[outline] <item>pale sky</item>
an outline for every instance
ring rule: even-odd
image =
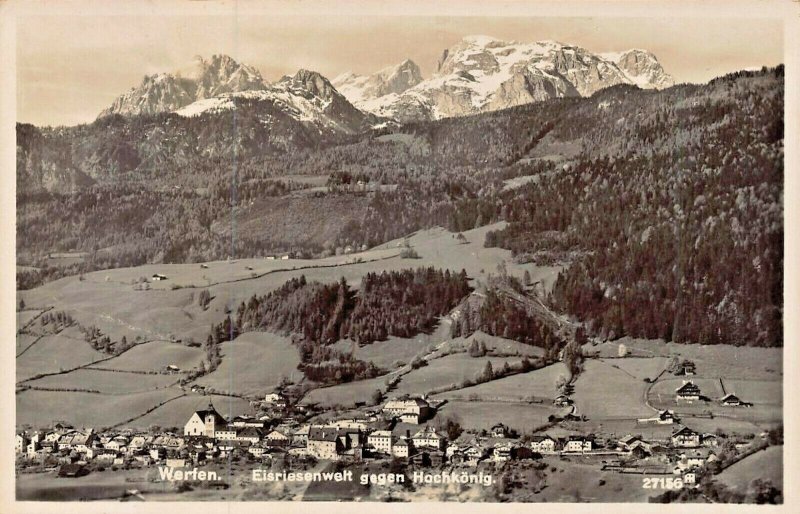
[[[174,71],[189,64],[194,56],[224,53],[259,69],[266,81],[274,81],[301,68],[316,70],[331,79],[345,71],[367,74],[409,58],[417,62],[426,78],[433,72],[441,52],[466,35],[483,34],[506,40],[530,42],[549,38],[599,52],[644,48],[653,52],[678,82],[703,82],[733,70],[783,63],[783,38],[781,22],[767,19],[704,19],[469,17],[299,16],[27,16],[17,21],[17,120],[42,125],[71,125],[93,121],[99,112],[121,94],[140,83],[144,74]]]

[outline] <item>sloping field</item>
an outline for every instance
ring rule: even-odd
[[[646,383],[604,362],[596,360],[589,360],[584,363],[584,370],[579,376],[575,384],[575,393],[573,397],[579,415],[585,415],[590,418],[631,418],[642,417],[653,414],[654,410],[647,407],[644,402],[645,398]]]
[[[779,489],[783,490],[783,445],[779,446],[771,446],[762,451],[753,454],[725,469],[717,478],[721,482],[743,493],[747,491],[750,484],[755,478],[766,479],[771,481],[773,485]]]
[[[289,339],[272,333],[260,332],[250,332],[242,335],[233,341],[222,344],[222,363],[215,371],[197,380],[197,384],[219,391],[233,392],[237,394],[262,396],[275,388],[283,376],[296,382],[302,378],[302,373],[296,368],[300,362],[298,349],[290,343]]]
[[[219,413],[229,419],[234,416],[244,414],[253,415],[253,411],[248,402],[239,398],[223,396],[205,396],[191,395],[175,399],[131,423],[130,426],[135,427],[147,428],[154,424],[163,427],[178,427],[180,431],[195,410],[205,409],[210,401]]]
[[[556,382],[560,376],[567,377],[569,373],[563,363],[558,363],[533,371],[508,377],[455,391],[447,392],[435,395],[437,398],[460,399],[467,399],[474,397],[485,400],[523,401],[531,397],[550,399],[556,397]]]
[[[174,365],[183,370],[188,370],[198,366],[205,356],[203,349],[196,347],[189,347],[182,344],[159,341],[155,341],[135,346],[119,356],[99,364],[99,367],[116,370],[137,371],[159,371],[169,365]]]
[[[345,407],[352,407],[358,402],[365,402],[369,403],[371,396],[375,390],[386,391],[386,377],[382,376],[372,379],[364,380],[342,384],[330,387],[315,389],[309,392],[302,401],[303,404],[318,404],[322,407],[328,407],[338,405]]]
[[[38,339],[38,336],[31,334],[17,334],[15,339],[16,341],[15,356],[24,350],[32,343]]]
[[[17,425],[28,424],[35,426],[50,426],[54,420],[61,420],[77,425],[97,428],[116,424],[143,413],[161,402],[184,393],[178,387],[136,394],[122,395],[111,395],[71,392],[24,391],[16,395]]]
[[[17,329],[24,327],[30,320],[34,318],[42,312],[41,310],[25,310],[21,311],[16,311],[16,325]]]
[[[89,344],[84,341],[71,338],[62,333],[58,335],[49,335],[40,339],[16,359],[16,365],[17,381],[25,380],[38,374],[58,372],[63,369],[71,369],[75,367],[107,358],[105,354],[95,351]],[[28,345],[36,339],[29,336],[24,336]]]
[[[782,375],[783,348],[765,348],[725,345],[703,345],[666,343],[661,340],[650,340],[625,337],[616,341],[603,343],[596,345],[586,345],[583,350],[588,353],[598,353],[602,357],[616,357],[620,343],[624,344],[633,356],[657,356],[670,357],[675,356],[695,362],[699,376],[730,376],[749,379],[779,379]]]
[[[765,404],[774,405],[782,405],[782,382],[778,381],[743,380],[737,379],[730,380],[723,378],[723,383],[727,392],[736,394],[740,399],[746,402],[750,402],[757,406]]]
[[[80,369],[69,373],[49,376],[25,383],[34,387],[64,389],[83,389],[112,394],[135,393],[150,391],[166,387],[176,383],[180,379],[178,375],[146,374]]]
[[[465,348],[469,348],[473,340],[483,341],[490,353],[496,353],[506,355],[515,355],[533,357],[540,357],[544,355],[544,350],[538,347],[524,344],[513,340],[491,335],[478,331],[468,337],[464,340],[465,344]]]
[[[414,338],[400,338],[392,336],[385,341],[377,341],[361,347],[349,340],[338,341],[333,347],[341,351],[348,352],[354,349],[355,357],[361,360],[374,362],[377,366],[386,369],[395,369],[400,362],[407,364],[411,362],[415,356],[425,354],[430,343],[429,338],[424,333]]]
[[[434,390],[450,386],[460,387],[465,379],[474,380],[476,376],[484,370],[487,362],[491,362],[494,371],[500,370],[507,361],[511,366],[520,360],[512,357],[506,358],[492,358],[486,357],[474,358],[466,354],[454,354],[429,361],[428,365],[413,371],[403,376],[396,390],[397,395],[414,395],[427,394]]]
[[[444,405],[437,416],[455,415],[463,427],[470,429],[489,429],[497,423],[502,423],[521,432],[529,431],[546,423],[549,415],[556,413],[556,409],[552,408],[549,404],[536,404],[484,401],[471,401],[453,400]]]
[[[669,359],[661,357],[653,358],[634,358],[610,359],[603,361],[609,365],[615,367],[631,375],[635,378],[642,380],[646,378],[653,379],[663,370],[669,361]]]

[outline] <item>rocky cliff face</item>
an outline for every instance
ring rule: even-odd
[[[114,114],[129,115],[150,115],[162,112],[169,112],[186,106],[198,100],[210,98],[226,93],[263,89],[265,84],[258,70],[250,66],[238,63],[227,55],[215,55],[209,60],[198,57],[192,67],[184,73],[179,72],[174,74],[167,73],[145,76],[141,84],[116,99],[111,106],[100,113],[99,118]]]
[[[674,82],[650,52],[636,50],[615,54],[595,54],[582,48],[553,41],[530,43],[507,42],[486,36],[469,36],[443,52],[436,71],[430,79],[423,80],[410,69],[406,73],[415,80],[402,82],[399,88],[386,87],[388,76],[397,76],[396,70],[407,68],[410,61],[367,77],[345,74],[334,80],[340,91],[358,107],[369,112],[403,121],[459,116],[500,109],[553,98],[590,95],[600,89],[622,83],[634,84],[641,87],[668,87]]]

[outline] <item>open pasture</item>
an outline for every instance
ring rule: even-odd
[[[539,426],[546,424],[549,416],[558,412],[549,404],[534,404],[515,402],[481,401],[474,401],[452,400],[441,407],[437,417],[452,415],[458,419],[462,427],[469,429],[489,429],[497,423],[501,423],[520,432],[529,431]]]
[[[474,397],[486,401],[492,400],[509,401],[525,401],[530,398],[546,399],[551,400],[557,395],[556,386],[559,377],[568,377],[568,372],[563,363],[557,363],[540,369],[495,380],[478,385],[435,395],[436,398],[459,399],[468,399]]]
[[[300,362],[298,350],[288,338],[267,332],[248,332],[229,342],[223,343],[221,347],[222,362],[215,371],[198,379],[196,383],[215,390],[245,395],[263,396],[274,389],[283,377],[298,382],[302,377],[302,373],[296,368]]]
[[[114,395],[73,392],[57,392],[29,390],[16,394],[16,403],[17,425],[29,424],[33,426],[49,426],[55,421],[62,420],[77,426],[84,426],[97,428],[115,425],[141,414],[163,401],[184,394],[179,388],[174,387],[142,393],[121,395]]]
[[[668,359],[661,357],[653,358],[634,358],[612,359],[602,360],[607,364],[620,370],[625,373],[630,375],[634,378],[641,380],[648,378],[652,380],[658,376],[668,363]]]
[[[57,335],[47,335],[40,339],[27,335],[17,335],[18,344],[22,337],[26,343],[26,347],[35,341],[36,342],[16,358],[16,366],[17,382],[26,380],[36,375],[46,373],[54,373],[99,361],[109,356],[97,351],[84,341],[67,336],[65,332]]]
[[[618,340],[592,345],[588,344],[583,347],[586,354],[596,354],[601,357],[617,357],[619,345],[623,344],[633,357],[657,356],[690,360],[696,364],[696,371],[699,376],[728,376],[747,379],[780,380],[782,376],[783,348],[765,348],[727,345],[708,345],[667,343],[662,340],[650,340],[625,337]]]
[[[757,452],[725,469],[717,478],[722,483],[737,490],[742,493],[746,493],[751,482],[756,478],[770,480],[776,488],[783,490],[783,445],[779,446],[771,446],[762,451]]]
[[[647,385],[642,379],[638,379],[606,362],[595,360],[589,360],[584,363],[584,369],[575,383],[575,393],[573,397],[579,415],[585,415],[589,418],[605,419],[610,418],[633,418],[651,416],[655,411],[645,405],[645,392]]]
[[[353,407],[357,403],[364,402],[368,404],[373,393],[377,390],[386,391],[386,376],[381,376],[372,379],[357,381],[311,390],[304,398],[301,403],[306,404],[317,404],[322,407],[340,406],[347,407]]]
[[[459,353],[431,360],[424,366],[404,375],[395,392],[398,395],[421,395],[436,390],[451,386],[460,388],[464,380],[472,380],[484,370],[487,362],[491,362],[493,370],[500,370],[507,361],[510,366],[520,361],[514,357],[505,358],[483,357],[473,358],[467,354]]]
[[[108,369],[131,371],[159,371],[170,365],[176,366],[181,370],[189,370],[198,366],[205,357],[203,350],[198,347],[191,347],[181,344],[162,341],[154,341],[135,346],[122,354],[96,366]]]
[[[398,368],[400,363],[409,364],[415,356],[425,354],[431,343],[429,336],[420,334],[414,338],[402,338],[391,336],[385,341],[377,341],[367,345],[361,346],[349,340],[340,340],[332,346],[340,351],[349,352],[353,350],[356,358],[367,362],[372,361],[379,367],[390,370]]]
[[[34,387],[53,389],[81,389],[116,395],[128,393],[137,393],[150,391],[167,387],[176,383],[179,379],[179,375],[153,374],[146,374],[86,369],[79,369],[68,373],[49,376],[27,382],[25,384]]]

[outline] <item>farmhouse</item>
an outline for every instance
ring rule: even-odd
[[[226,430],[226,421],[215,409],[211,403],[209,403],[207,409],[194,412],[187,422],[184,428],[184,436],[201,436],[213,438],[218,430]]]
[[[723,406],[742,406],[746,404],[739,399],[734,393],[729,393],[720,400]]]
[[[537,452],[541,454],[552,454],[556,453],[557,445],[557,441],[548,435],[542,436],[533,436],[531,440],[530,447],[532,451]]]
[[[152,280],[156,281],[160,281],[167,280],[167,276],[160,274],[156,273],[152,275]]]
[[[676,402],[684,401],[689,403],[700,400],[701,394],[700,388],[691,381],[684,381],[680,387],[676,389]]]
[[[701,445],[701,438],[700,434],[685,426],[684,426],[672,434],[671,438],[672,446],[680,448],[693,448]]]

